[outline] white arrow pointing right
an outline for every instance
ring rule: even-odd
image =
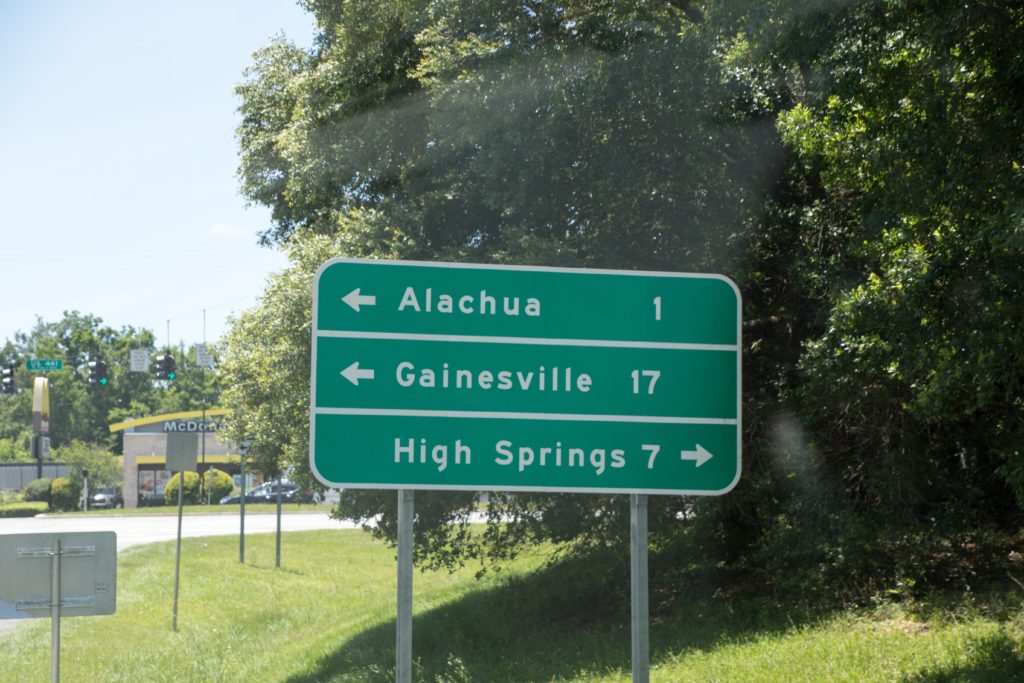
[[[359,380],[363,379],[370,380],[374,379],[375,373],[373,369],[361,369],[360,370],[358,360],[340,372],[341,375],[353,384],[357,386],[359,385]]]
[[[371,295],[362,295],[359,287],[342,297],[342,300],[358,313],[360,310],[360,306],[372,306],[376,304],[376,297]]]
[[[696,445],[696,450],[691,451],[683,450],[681,452],[681,459],[685,461],[694,461],[697,468],[701,466],[713,457],[713,455],[699,444]]]

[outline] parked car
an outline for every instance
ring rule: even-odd
[[[117,487],[107,486],[101,486],[89,495],[89,505],[90,509],[111,509],[125,506],[121,489]]]
[[[276,503],[277,499],[278,483],[274,482],[266,482],[257,486],[245,493],[245,503]],[[281,491],[281,501],[285,503],[292,502],[299,502],[308,503],[313,502],[313,494],[308,491],[300,490],[298,486],[288,481],[282,481],[280,485]],[[231,494],[220,499],[220,504],[239,504],[241,498],[240,494]]]

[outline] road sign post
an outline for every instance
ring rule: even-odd
[[[311,391],[310,459],[313,472],[326,486],[399,490],[401,514],[411,517],[400,529],[396,681],[408,681],[411,650],[411,565],[401,550],[411,542],[412,490],[441,489],[616,493],[631,495],[631,586],[633,680],[638,683],[649,680],[647,569],[647,494],[721,495],[735,487],[741,473],[741,301],[737,287],[724,276],[713,275],[336,259],[319,268],[314,286]]]
[[[172,616],[172,630],[177,633],[180,577],[180,566],[183,510],[183,491],[185,487],[185,471],[195,471],[198,454],[198,433],[168,433],[167,440],[165,463],[170,470],[178,472],[177,529]]]

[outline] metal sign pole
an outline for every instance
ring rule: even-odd
[[[649,683],[649,621],[648,598],[648,503],[646,495],[631,494],[630,499],[631,581],[631,629],[632,675],[633,683]]]
[[[203,413],[202,418],[202,430],[201,439],[202,459],[205,465],[207,430],[206,401],[204,397],[202,408]],[[206,482],[206,491],[207,505],[212,505],[212,488],[215,468],[212,463],[206,469],[206,474],[209,478]]]
[[[61,584],[61,559],[62,547],[60,539],[55,539],[52,543],[51,570],[51,683],[59,683],[60,675],[60,648]]]
[[[412,613],[413,569],[413,518],[414,490],[403,489],[398,491],[398,557],[397,586],[396,651],[396,683],[412,683]]]
[[[280,568],[281,560],[281,523],[282,505],[281,494],[282,482],[280,474],[277,479],[276,512],[276,521],[277,525],[276,530],[276,568]]]
[[[240,497],[240,525],[239,548],[239,562],[244,564],[245,550],[244,552],[245,536],[245,507],[246,485],[245,458],[249,447],[239,449],[240,451],[244,450],[246,452],[240,452],[240,470],[241,474]]]
[[[176,555],[172,625],[173,631],[177,632],[178,601],[179,595],[180,562],[182,527],[183,499],[183,490],[185,483],[184,471],[179,471],[178,500],[178,511],[177,532]]]

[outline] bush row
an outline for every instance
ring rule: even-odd
[[[0,505],[0,518],[27,517],[32,517],[36,515],[47,511],[48,505],[44,502],[17,502]]]
[[[32,481],[25,490],[24,499],[25,503],[45,503],[50,511],[73,511],[80,508],[82,492],[81,485],[65,476],[58,478],[42,478]]]
[[[234,487],[233,478],[225,472],[215,469],[211,469],[204,475],[205,481],[204,486],[209,487],[210,493],[209,497],[211,501],[217,502],[223,497],[231,493]],[[201,504],[206,502],[205,488],[200,485],[200,476],[194,472],[185,472],[185,481],[182,496],[184,504]],[[180,473],[172,476],[165,487],[164,500],[166,504],[176,505],[181,478]]]
[[[24,499],[25,503],[35,505],[31,509],[36,510],[40,503],[51,511],[74,511],[81,507],[82,486],[68,478],[62,477],[56,479],[42,478],[32,481],[25,490]],[[201,484],[199,475],[194,472],[186,472],[183,493],[183,503],[188,504],[200,504],[206,501],[206,487],[209,487],[211,501],[218,501],[234,489],[233,477],[222,471],[213,468],[204,475],[205,481]],[[166,485],[163,500],[164,504],[172,505],[177,503],[178,488],[181,478],[180,474],[174,474]],[[11,514],[1,516],[27,516]],[[142,500],[139,505],[147,505]]]

